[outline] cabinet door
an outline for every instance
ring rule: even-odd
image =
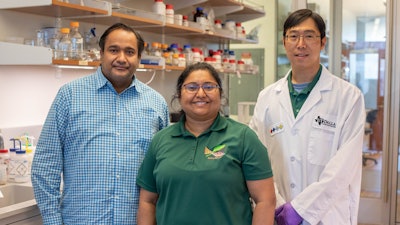
[[[259,73],[255,74],[240,74],[240,78],[237,74],[229,74],[229,90],[225,94],[229,96],[229,100],[230,114],[234,115],[238,115],[238,102],[256,102],[259,93],[264,87],[264,49],[231,49],[235,51],[236,58],[239,59],[242,52],[250,52],[252,56],[253,64],[255,65],[259,65]],[[250,115],[254,114],[253,113],[253,106],[250,110]]]

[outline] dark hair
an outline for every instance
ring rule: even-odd
[[[194,71],[201,70],[207,70],[216,81],[220,88],[219,87],[220,93],[220,98],[223,95],[222,82],[218,72],[214,67],[207,63],[203,62],[200,62],[187,66],[178,78],[176,86],[175,93],[171,101],[171,105],[173,105],[173,103],[176,99],[180,99],[181,97],[181,92],[182,86],[185,81],[190,74]]]
[[[144,41],[141,35],[136,31],[132,28],[122,23],[115,23],[115,24],[111,26],[104,32],[99,41],[99,46],[102,52],[103,50],[104,52],[105,43],[108,36],[112,31],[120,29],[130,32],[134,33],[136,37],[137,40],[138,56],[140,58],[142,53],[144,49]]]
[[[283,37],[286,37],[286,33],[288,29],[294,27],[309,18],[313,19],[317,26],[322,40],[325,37],[326,33],[326,26],[324,21],[322,17],[318,14],[309,9],[300,9],[290,14],[286,20],[284,24],[283,31]]]

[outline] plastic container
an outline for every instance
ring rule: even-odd
[[[182,20],[182,25],[188,27],[189,25],[188,16],[187,15],[183,15]]]
[[[194,48],[192,49],[193,55],[193,63],[201,62],[202,61],[201,58],[200,50],[198,48]]]
[[[71,33],[70,31],[71,47],[71,58],[76,60],[80,60],[84,59],[84,54],[83,37],[81,33],[79,31],[79,22],[72,21],[71,23],[70,21]]]
[[[8,149],[0,149],[0,165],[4,165],[8,166],[10,158],[10,155]]]
[[[220,29],[222,29],[222,24],[221,20],[217,19],[214,21],[214,24],[215,28]]]
[[[164,2],[162,1],[164,0],[155,0],[153,5],[152,8],[154,13],[159,14],[163,16],[167,15],[166,14],[166,6]]]
[[[25,151],[23,150],[18,150],[20,151],[16,151],[16,155],[15,156],[11,158],[10,163],[13,167],[12,174],[10,171],[10,176],[14,177],[14,182],[19,183],[21,183],[28,182],[30,177],[29,176],[28,170],[29,168],[29,164],[27,156]]]
[[[183,15],[181,14],[175,14],[174,17],[174,24],[182,26],[183,24]]]
[[[179,57],[178,66],[181,67],[185,67],[186,65],[186,61],[185,54],[181,53],[180,52]]]
[[[165,12],[166,18],[166,23],[173,24],[174,24],[174,12],[173,5],[169,4],[166,4],[166,14]]]
[[[57,58],[57,59],[66,60],[70,60],[71,58],[71,53],[72,47],[71,40],[69,35],[70,33],[70,29],[68,28],[61,28],[61,38],[58,44],[58,53],[60,54],[56,54]]]
[[[152,42],[151,55],[152,56],[161,57],[161,50],[160,46],[162,44],[157,42]]]
[[[179,53],[173,53],[172,58],[172,65],[174,66],[178,66],[179,64]]]
[[[21,141],[18,139],[12,138],[9,140],[13,142],[13,147],[9,149],[10,158],[8,166],[8,172],[7,170],[8,176],[8,181],[13,182],[15,181],[15,175],[17,168],[17,167],[13,160],[16,156],[16,152],[19,151],[21,151]],[[17,142],[19,145],[19,147],[17,147]]]
[[[3,185],[7,183],[8,177],[8,167],[10,159],[9,151],[6,149],[0,149],[0,185]]]
[[[190,44],[186,44],[185,46],[184,44],[183,51],[184,55],[185,53],[185,57],[186,65],[190,65],[193,64],[193,53],[191,49],[191,45]]]

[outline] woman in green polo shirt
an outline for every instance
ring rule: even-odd
[[[220,115],[221,99],[222,95],[221,80],[217,71],[210,65],[206,63],[199,63],[187,67],[178,78],[176,89],[175,99],[179,101],[183,114],[179,122],[162,130],[155,135],[139,171],[137,183],[141,188],[138,215],[138,225],[152,224],[165,225],[272,225],[274,220],[275,197],[271,167],[266,149],[254,132],[245,125]],[[250,199],[254,200],[254,209]]]

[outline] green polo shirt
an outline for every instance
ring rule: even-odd
[[[312,90],[318,81],[320,77],[322,69],[322,68],[321,64],[320,67],[316,75],[311,83],[304,89],[300,92],[300,93],[294,90],[292,81],[291,80],[292,76],[292,72],[288,77],[288,86],[290,94],[291,102],[293,111],[295,118],[296,118],[302,106],[306,100]]]
[[[250,225],[252,220],[252,208],[249,200],[250,196],[246,184],[246,180],[258,180],[272,177],[272,172],[266,148],[259,140],[255,133],[245,125],[219,115],[210,128],[199,136],[195,137],[184,128],[184,116],[179,122],[160,131],[155,135],[138,173],[137,184],[147,190],[159,194],[156,209],[156,219],[158,225],[212,225],[216,224],[243,225]]]

